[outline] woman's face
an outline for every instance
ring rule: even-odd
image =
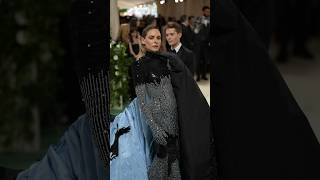
[[[137,31],[133,31],[131,34],[132,39],[133,38],[137,38],[138,36],[138,35]]]
[[[142,43],[143,43],[146,50],[155,52],[160,50],[161,42],[161,35],[159,30],[157,29],[152,29],[148,31],[146,37],[144,38],[142,38]]]

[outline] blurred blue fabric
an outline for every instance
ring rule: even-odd
[[[107,179],[107,171],[104,169],[103,164],[99,157],[99,152],[92,138],[88,119],[86,115],[82,115],[75,123],[71,125],[61,138],[59,142],[55,145],[50,146],[46,154],[42,160],[32,165],[29,169],[25,170],[18,175],[17,180],[102,180]],[[151,164],[152,158],[152,153],[151,149],[152,145],[152,134],[148,126],[145,122],[144,117],[140,110],[136,99],[134,99],[123,112],[118,115],[110,125],[110,143],[113,143],[117,129],[130,126],[130,131],[120,137],[119,144],[119,155],[110,162],[110,180],[148,180],[148,169]]]

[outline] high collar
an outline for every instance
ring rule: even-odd
[[[160,52],[146,51],[145,56],[144,54],[144,58],[158,59],[162,59],[163,57],[162,53]]]
[[[143,56],[139,59],[136,61],[134,62],[137,63],[146,63],[150,61],[148,60],[154,59],[152,60],[159,59],[163,59],[160,57],[163,57],[160,52],[146,51],[144,55],[145,56]]]
[[[146,58],[147,57],[159,56],[160,54],[160,52],[146,51],[145,54]]]

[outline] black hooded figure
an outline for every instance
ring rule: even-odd
[[[211,40],[214,45],[212,72],[213,123],[218,162],[219,176],[222,180],[300,180],[320,180],[320,146],[306,117],[294,99],[278,70],[269,57],[267,50],[255,31],[233,3],[232,0],[214,0],[212,6],[213,11],[211,29]]]

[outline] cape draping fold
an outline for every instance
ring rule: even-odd
[[[182,178],[185,180],[209,180],[215,179],[216,171],[216,163],[214,160],[213,147],[212,126],[210,118],[210,108],[206,100],[198,86],[194,80],[190,72],[181,60],[175,54],[164,53],[163,55],[168,57],[170,60],[172,84],[176,99],[178,111],[178,116],[180,132],[180,144],[181,156],[180,163],[182,174]]]

